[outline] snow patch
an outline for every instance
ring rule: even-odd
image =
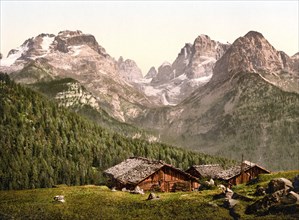
[[[78,56],[79,55],[81,51],[82,45],[78,46],[71,46],[69,47],[72,51],[74,53],[70,56]]]
[[[197,78],[190,80],[191,82],[198,83],[205,83],[209,82],[212,77],[212,74],[210,74],[210,75]]]
[[[265,81],[271,84],[276,86],[277,85],[273,82],[272,82],[264,77],[259,73],[258,73],[261,78]]]
[[[182,81],[187,79],[187,77],[186,73],[185,73],[181,75],[176,78],[177,79],[182,80]]]
[[[184,49],[184,58],[187,58],[187,50],[185,46]]]
[[[28,57],[33,60],[34,60],[38,58],[42,58],[46,56],[47,54],[48,53],[38,56],[34,56]]]
[[[177,86],[173,88],[168,92],[172,95],[176,95],[175,96],[179,95],[181,91],[181,87],[179,86]]]
[[[144,89],[144,93],[148,96],[157,96],[161,91],[161,90],[153,88],[152,86],[145,86]]]
[[[0,61],[0,66],[10,66],[15,63],[15,61],[21,57],[28,49],[28,42],[26,45],[18,47],[17,49],[16,47],[16,52],[12,54],[11,53],[8,57],[1,60]]]
[[[134,82],[138,83],[149,84],[152,80],[154,78],[139,78],[141,79],[136,79],[136,81]]]
[[[41,44],[42,50],[47,51],[49,50],[50,46],[53,42],[55,38],[56,37],[52,37],[47,36],[43,37],[43,40]]]
[[[162,95],[162,103],[166,106],[175,106],[176,104],[169,103],[167,99],[166,100],[166,96],[164,92]]]

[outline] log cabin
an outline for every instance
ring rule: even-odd
[[[206,165],[194,165],[189,168],[184,172],[186,172],[197,178],[201,179],[206,178],[210,178],[214,179],[218,173],[219,173],[224,170],[219,164],[210,164]]]
[[[270,171],[254,163],[245,160],[239,165],[232,167],[217,174],[216,177],[217,179],[222,180],[226,182],[230,185],[235,185],[239,184],[246,183],[255,178],[260,174],[265,174],[270,173]]]
[[[191,190],[199,187],[199,184],[196,178],[191,175],[160,160],[159,161],[151,160],[141,157],[132,157],[104,171],[104,175],[106,175],[109,179],[109,183],[110,187],[114,187],[119,190],[125,188],[131,190],[135,189],[138,186],[145,191],[175,192],[176,191],[191,191]]]

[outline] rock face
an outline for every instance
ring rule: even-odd
[[[294,107],[299,109],[299,94],[284,91],[295,91],[299,85],[293,77],[299,74],[292,68],[293,58],[286,57],[285,62],[281,58],[282,53],[275,50],[261,34],[254,32],[250,32],[243,37],[238,38],[215,64],[212,77],[209,82],[193,91],[190,95],[177,105],[170,108],[157,108],[147,111],[140,118],[136,118],[136,123],[143,127],[159,130],[162,140],[178,145],[202,151],[211,154],[215,154],[236,159],[240,159],[242,152],[250,155],[254,160],[272,170],[289,169],[296,169],[294,162],[298,156],[298,145],[294,139],[297,135],[297,126],[299,122],[299,116],[297,111],[293,111]],[[291,158],[285,151],[281,151],[281,146],[287,146],[291,152]],[[288,144],[283,134],[285,130],[289,130],[287,136],[292,144]],[[281,163],[274,163],[277,159]],[[173,90],[168,90],[168,95]],[[268,153],[271,148],[272,154]],[[184,88],[180,84],[180,89]],[[187,75],[181,75],[187,78]]]
[[[118,68],[118,71],[122,78],[129,82],[134,82],[139,80],[144,77],[143,76],[141,71],[135,62],[135,61],[128,59],[124,60],[123,57],[120,57],[117,64]]]
[[[150,79],[154,78],[157,74],[157,71],[155,67],[151,67],[147,74],[146,74],[144,78],[146,79]]]
[[[151,98],[155,100],[158,105],[176,105],[186,98],[197,88],[207,83],[211,78],[213,73],[213,69],[216,62],[224,53],[229,48],[230,44],[224,44],[210,39],[210,37],[206,35],[200,35],[195,39],[194,44],[186,44],[181,50],[173,63],[165,62],[158,68],[158,71],[152,68],[146,76],[147,80],[139,83],[142,91]]]
[[[117,61],[113,58],[100,46],[92,35],[85,34],[80,31],[61,31],[58,35],[42,34],[27,40],[19,47],[10,51],[8,57],[0,60],[0,71],[8,72],[12,78],[21,83],[30,84],[38,82],[49,82],[58,78],[74,78],[88,93],[80,92],[72,94],[71,90],[66,90],[61,99],[66,99],[66,103],[86,103],[94,108],[93,104],[95,99],[98,106],[116,119],[145,129],[154,130],[162,141],[180,146],[235,159],[239,159],[243,153],[250,154],[252,159],[272,170],[297,169],[295,161],[299,158],[297,141],[299,117],[298,113],[299,105],[299,57],[298,53],[290,57],[283,52],[276,50],[260,33],[252,31],[239,38],[231,45],[218,42],[205,35],[201,35],[196,38],[193,44],[185,44],[173,63],[164,63],[157,69],[151,68],[147,76],[141,79],[141,72],[134,61],[121,58]],[[78,98],[76,102],[69,101],[73,96]],[[285,146],[289,149],[284,150],[281,146]]]
[[[22,44],[22,46],[10,52],[7,59],[1,59],[0,71],[11,72],[12,78],[18,82],[25,83],[33,83],[43,81],[49,81],[58,78],[73,78],[87,89],[97,100],[100,106],[113,117],[121,121],[128,121],[132,118],[137,117],[144,109],[148,105],[152,105],[148,98],[127,82],[141,76],[141,72],[133,60],[129,60],[117,62],[110,55],[106,53],[105,49],[98,44],[94,36],[77,31],[61,31],[57,36],[50,34],[41,34],[34,38],[29,39]],[[94,100],[85,101],[89,104],[94,102]],[[92,103],[90,107],[95,107]]]
[[[254,31],[250,31],[243,37],[238,38],[228,50],[221,60],[215,67],[213,82],[223,82],[231,79],[239,73],[255,73],[257,74],[266,81],[286,91],[297,92],[299,93],[299,74],[295,64],[296,58],[291,58],[286,54],[284,52],[278,51],[264,38],[262,34]]]
[[[61,52],[66,53],[67,53],[73,48],[69,48],[71,47],[83,45],[87,45],[88,46],[96,52],[100,54],[101,55],[106,56],[108,55],[103,47],[100,46],[97,42],[94,36],[93,36],[89,34],[84,34],[80,31],[79,30],[75,31],[71,31],[67,30],[68,31],[62,31],[57,34],[59,35],[55,37],[54,44],[54,48]]]

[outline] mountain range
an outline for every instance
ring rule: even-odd
[[[173,63],[165,62],[157,68],[152,67],[144,77],[136,63],[132,60],[121,57],[117,59],[112,57],[99,45],[94,36],[77,31],[60,31],[58,35],[42,34],[27,40],[18,48],[11,50],[6,58],[1,59],[0,72],[6,72],[15,81],[29,86],[56,100],[62,105],[66,106],[91,118],[106,116],[98,122],[108,125],[112,120],[117,125],[110,128],[117,130],[118,123],[124,123],[121,130],[132,129],[126,135],[139,136],[132,127],[149,133],[142,137],[173,144],[186,148],[239,160],[242,155],[273,170],[290,169],[298,169],[299,165],[297,161],[299,143],[297,138],[299,130],[299,53],[290,57],[286,53],[276,50],[259,32],[251,31],[231,44],[218,42],[205,35],[199,35],[192,44],[188,43],[184,45]]]

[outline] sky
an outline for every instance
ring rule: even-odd
[[[185,43],[193,43],[196,37],[201,34],[206,34],[212,39],[231,43],[239,37],[244,35],[251,30],[261,32],[268,41],[278,50],[282,50],[291,56],[299,51],[299,15],[299,0],[265,1],[186,1],[77,1],[28,1],[0,0],[1,7],[0,52],[6,57],[10,49],[18,47],[27,39],[36,36],[41,33],[51,33],[56,35],[61,30],[80,30],[86,33],[94,35],[99,44],[107,50],[105,51],[117,60],[121,55],[126,59],[133,59],[145,75],[153,65],[157,68],[165,61],[173,62]]]

